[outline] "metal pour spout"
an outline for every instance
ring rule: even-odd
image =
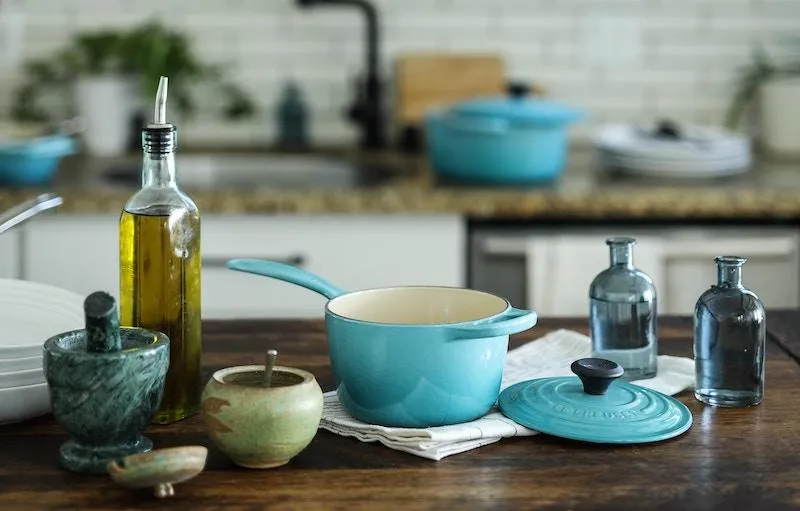
[[[167,124],[166,119],[166,111],[168,87],[168,78],[164,76],[161,76],[159,82],[155,100],[155,105],[153,122],[154,124],[163,125]]]

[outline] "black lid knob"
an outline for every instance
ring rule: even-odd
[[[614,380],[622,376],[624,370],[620,365],[612,361],[600,358],[585,358],[574,361],[571,365],[571,370],[579,377],[583,384],[584,392],[593,395],[602,395],[606,393],[608,388]]]
[[[524,97],[528,95],[530,91],[530,87],[528,84],[521,82],[511,82],[507,84],[507,93],[513,98],[520,98]]]
[[[682,138],[682,131],[678,123],[669,119],[662,119],[657,124],[653,134],[656,138],[660,138],[677,140]]]

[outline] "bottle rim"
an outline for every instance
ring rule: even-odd
[[[733,266],[742,266],[747,260],[747,258],[739,256],[731,255],[715,256],[714,260],[718,265]]]
[[[635,245],[637,239],[629,237],[613,237],[605,239],[608,246],[614,246]]]

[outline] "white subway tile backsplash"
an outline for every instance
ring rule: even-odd
[[[652,69],[658,69],[663,71],[693,69],[703,69],[711,67],[721,67],[726,68],[736,67],[747,63],[751,55],[751,46],[745,43],[722,44],[718,43],[702,44],[672,44],[660,42],[653,46],[652,58],[648,62],[648,67]]]
[[[792,48],[781,42],[781,37],[796,34],[800,21],[800,0],[373,0],[379,11],[381,26],[381,63],[384,73],[392,72],[395,56],[408,51],[500,52],[506,59],[509,78],[539,82],[557,99],[588,109],[592,120],[578,127],[575,133],[587,133],[597,121],[646,121],[657,115],[704,122],[720,122],[732,92],[737,70],[748,63],[754,43],[770,43],[771,53],[782,59],[800,57],[800,43]],[[76,29],[119,27],[156,17],[188,33],[196,44],[196,51],[210,61],[227,64],[231,74],[263,108],[258,119],[244,123],[228,123],[204,111],[184,127],[183,140],[218,141],[224,136],[231,144],[267,143],[274,134],[273,108],[287,79],[294,78],[302,85],[312,109],[312,133],[320,142],[354,141],[358,133],[342,114],[353,98],[353,77],[363,71],[365,27],[360,11],[327,5],[306,9],[289,0],[26,0],[25,57],[45,56],[63,44]],[[0,80],[0,108],[8,108],[10,80]],[[210,109],[217,101],[206,91],[197,91],[202,104]],[[614,34],[613,26],[626,33]]]
[[[731,3],[723,2],[707,2],[700,7],[701,11],[709,24],[713,19],[724,18],[745,18],[760,14],[761,11],[758,9],[757,5],[752,2],[735,2]]]
[[[800,7],[800,3],[796,0],[763,0],[756,2],[753,6],[753,10],[756,14],[772,18],[779,17],[797,18]]]
[[[748,16],[733,16],[722,14],[718,16],[712,17],[708,20],[709,29],[713,31],[725,31],[751,35],[755,35],[761,37],[768,37],[776,32],[797,32],[800,19],[800,7],[798,13],[793,16],[767,16],[763,15],[747,17]]]
[[[573,16],[562,15],[557,15],[545,17],[538,16],[514,17],[504,17],[499,19],[497,23],[497,31],[507,40],[525,40],[536,39],[549,36],[566,35],[575,31],[580,24],[580,20]]]

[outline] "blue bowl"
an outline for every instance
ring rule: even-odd
[[[75,153],[77,149],[77,145],[73,138],[62,135],[50,135],[22,141],[0,141],[0,185],[26,186],[47,184],[51,179],[62,158]]]

